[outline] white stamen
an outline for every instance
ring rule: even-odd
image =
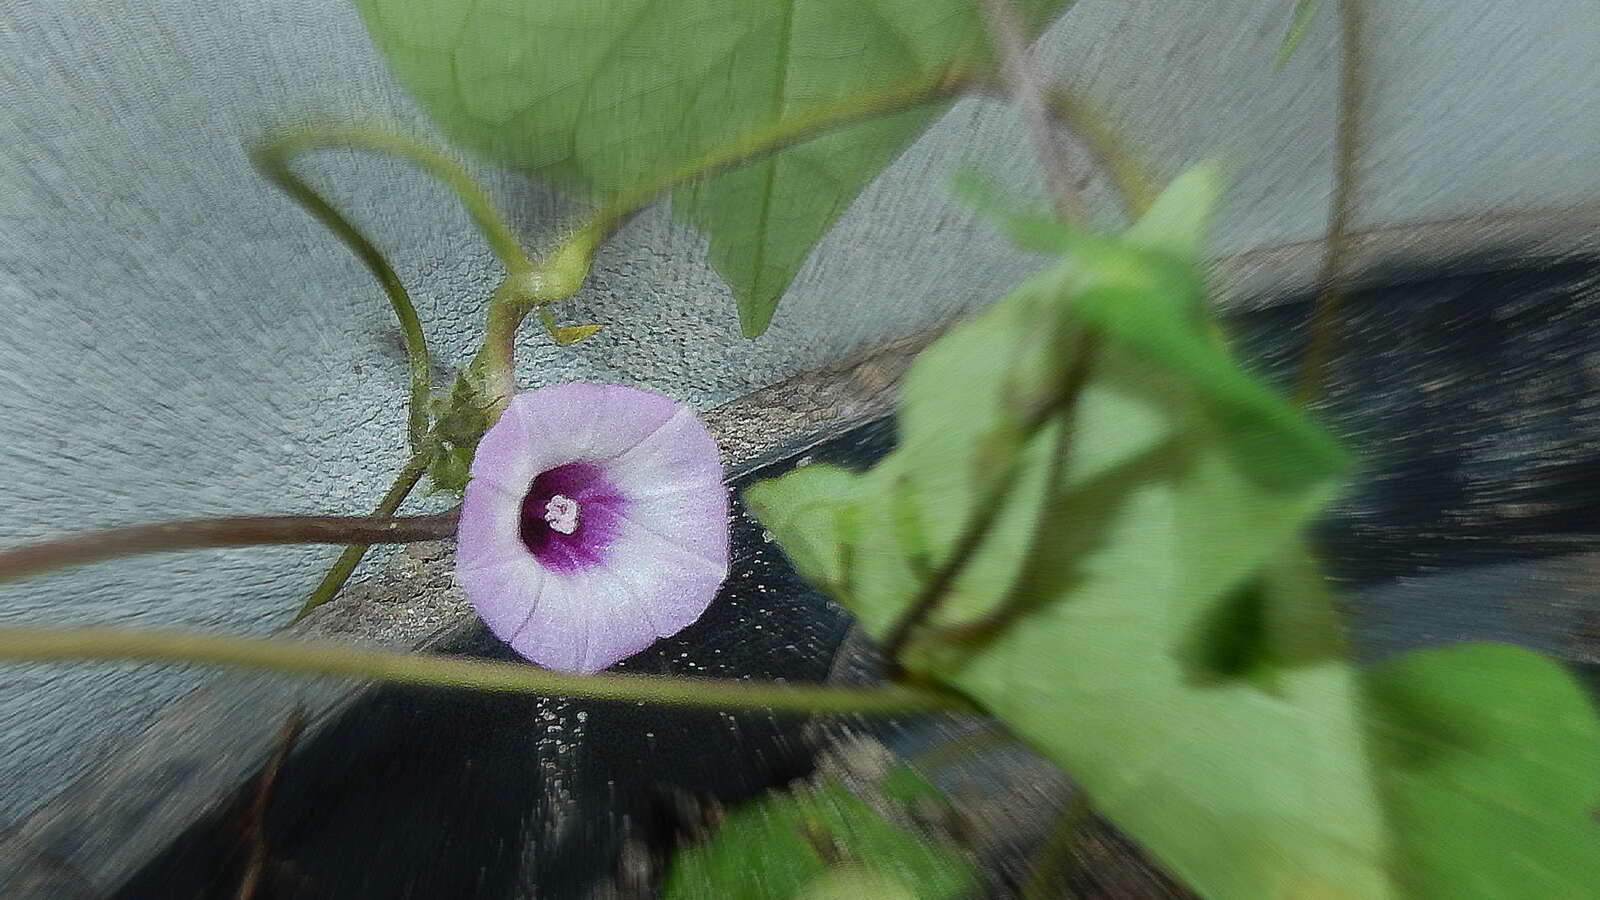
[[[544,518],[553,530],[565,534],[573,534],[578,524],[579,505],[576,501],[561,494],[556,494],[546,504]]]

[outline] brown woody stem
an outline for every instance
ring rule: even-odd
[[[1013,98],[1024,114],[1046,177],[1058,216],[1066,223],[1077,222],[1081,216],[1081,198],[1063,147],[1051,129],[1051,112],[1045,101],[1041,82],[1027,47],[1026,37],[1010,0],[983,0],[983,11],[1000,60],[1002,76]]]
[[[10,581],[56,569],[131,555],[202,548],[233,547],[273,544],[346,544],[407,543],[447,538],[454,533],[459,510],[434,515],[397,518],[373,517],[302,516],[237,517],[171,521],[98,531],[11,549],[0,553],[0,582]]]
[[[1361,143],[1361,110],[1365,91],[1362,46],[1365,14],[1363,0],[1339,0],[1340,34],[1338,113],[1335,140],[1334,183],[1329,225],[1319,277],[1319,291],[1315,304],[1298,397],[1302,405],[1311,405],[1319,392],[1337,325],[1337,316],[1343,300],[1343,269],[1349,251],[1351,228],[1358,185],[1358,162]]]

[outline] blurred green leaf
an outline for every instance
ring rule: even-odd
[[[1260,479],[1287,484],[1349,467],[1343,452],[1325,433],[1238,365],[1223,341],[1217,339],[1206,307],[1205,288],[1196,264],[1220,187],[1215,165],[1194,166],[1174,180],[1120,239],[1082,233],[1048,217],[1008,210],[982,181],[968,176],[958,181],[957,192],[990,216],[1021,246],[1064,255],[1070,260],[1062,279],[1073,294],[1071,315],[1146,358],[1187,379],[1229,434],[1231,451],[1242,455],[1241,465]]]
[[[709,842],[680,852],[669,872],[662,895],[669,900],[802,897],[817,900],[836,897],[911,897],[932,899],[965,896],[974,884],[970,863],[952,848],[924,841],[836,782],[829,782],[819,788],[769,796],[728,816]]]
[[[794,536],[784,544],[785,554],[818,585],[835,594],[841,594],[848,589],[849,548],[859,536],[853,525],[857,513],[849,498],[856,476],[847,470],[826,464],[812,464],[795,470],[783,479],[767,480],[751,486],[744,494],[745,501],[770,530]]]
[[[797,900],[879,900],[919,900],[918,895],[900,878],[864,865],[852,864],[830,868],[806,884],[794,895]]]
[[[1151,250],[1164,251],[1187,261],[1200,259],[1210,222],[1222,190],[1221,177],[1216,164],[1203,164],[1191,168],[1178,176],[1162,191],[1145,212],[1123,235],[1125,242]]]
[[[1174,197],[1203,206],[1209,198],[1186,176],[1158,200],[1131,241],[1073,234],[1073,252],[987,312],[954,329],[923,352],[908,371],[898,414],[902,446],[865,477],[832,472],[827,483],[756,485],[749,494],[755,511],[784,545],[817,540],[808,524],[791,520],[797,509],[849,509],[861,532],[848,585],[840,585],[837,565],[823,566],[809,552],[796,561],[801,571],[837,592],[848,592],[862,621],[882,635],[980,515],[990,514],[989,536],[966,563],[942,609],[958,621],[980,619],[1011,588],[1039,516],[1056,430],[1048,419],[1030,425],[1064,390],[1065,369],[1086,326],[1108,341],[1106,356],[1080,398],[1067,471],[1086,490],[1103,491],[1102,480],[1127,480],[1162,466],[1185,513],[1200,521],[1236,508],[1241,519],[1226,528],[1203,527],[1185,553],[1205,579],[1194,583],[1201,596],[1214,597],[1290,542],[1301,524],[1332,493],[1349,460],[1324,433],[1237,365],[1205,329],[1203,284],[1193,263],[1154,247],[1198,247],[1195,232],[1204,212],[1178,213]],[[922,525],[916,549],[903,546],[904,522],[914,516]]]
[[[1057,560],[1040,553],[1019,581],[1017,594],[1029,603],[1012,626],[962,650],[951,679],[1080,779],[1098,810],[1138,839],[1174,874],[1206,897],[1399,897],[1387,852],[1390,836],[1362,735],[1360,686],[1354,669],[1338,654],[1305,650],[1338,646],[1330,608],[1316,597],[1316,579],[1270,578],[1223,590],[1221,605],[1191,586],[1219,580],[1196,568],[1184,545],[1202,540],[1194,532],[1238,527],[1228,509],[1208,520],[1183,511],[1182,486],[1146,478],[1126,489],[1056,505],[1041,527],[1071,526],[1098,534],[1097,547]],[[1240,547],[1219,545],[1217,565],[1236,567],[1245,559]],[[1215,627],[1220,624],[1249,627],[1235,632]],[[1239,598],[1249,601],[1242,623]]]
[[[992,66],[989,44],[974,3],[960,0],[623,0],[606,4],[586,0],[356,0],[368,28],[399,79],[450,137],[498,161],[545,175],[605,198],[647,187],[724,148],[788,122],[802,121],[873,91],[931,92],[952,76]],[[711,262],[732,287],[746,335],[764,332],[780,296],[814,245],[873,176],[893,159],[945,108],[938,102],[839,129],[676,191],[676,211],[709,234]],[[1030,33],[1036,33],[1067,5],[1067,0],[1019,1]]]
[[[1584,691],[1557,665],[1529,651],[1504,645],[1468,644],[1406,654],[1364,675],[1370,706],[1369,727],[1385,784],[1398,851],[1406,860],[1405,896],[1417,898],[1541,898],[1593,896],[1600,881],[1600,834],[1595,817],[1600,795],[1600,727]]]
[[[996,223],[1014,243],[1023,248],[1054,256],[1065,253],[1069,248],[1071,235],[1059,219],[1049,212],[1018,210],[1002,199],[1000,189],[991,179],[975,171],[959,171],[950,184],[955,196]]]
[[[1212,330],[1196,255],[1204,216],[1210,193],[1201,179],[1180,179],[1128,235],[1113,239],[1056,228],[1066,259],[930,346],[909,369],[899,410],[900,446],[872,470],[843,482],[811,482],[786,494],[765,485],[756,512],[784,545],[816,539],[790,507],[849,509],[858,538],[840,550],[854,561],[847,573],[802,554],[800,571],[846,581],[837,595],[881,638],[947,568],[956,573],[900,659],[911,673],[952,686],[980,703],[1082,781],[1096,806],[1202,895],[1220,897],[1537,896],[1473,857],[1495,838],[1522,863],[1560,873],[1576,847],[1592,847],[1593,827],[1558,841],[1551,833],[1578,825],[1575,809],[1596,802],[1594,716],[1552,665],[1522,654],[1529,669],[1503,672],[1508,688],[1480,691],[1484,704],[1434,702],[1471,695],[1440,670],[1438,690],[1418,686],[1437,717],[1395,713],[1412,697],[1399,689],[1387,700],[1349,662],[1320,576],[1300,548],[1300,532],[1338,489],[1351,460],[1326,433],[1239,366]],[[1406,721],[1427,735],[1470,735],[1468,760],[1411,777],[1375,748],[1368,729]],[[1467,773],[1481,779],[1515,827],[1456,814],[1415,784]],[[1101,344],[1067,432],[1053,408],[1085,331]],[[1562,789],[1576,792],[1571,803],[1546,807],[1539,798]],[[1507,709],[1518,703],[1555,709],[1554,719]],[[911,547],[903,522],[913,514],[924,526]],[[1414,837],[1429,847],[1395,852]]]
[[[1304,38],[1321,5],[1320,0],[1297,0],[1292,15],[1290,25],[1281,44],[1274,65],[1275,69],[1282,68],[1292,56]]]

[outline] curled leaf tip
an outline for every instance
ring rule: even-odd
[[[605,326],[599,323],[590,323],[575,325],[559,325],[550,311],[547,307],[541,306],[539,312],[541,322],[554,341],[560,346],[569,346],[590,336]]]
[[[559,346],[568,346],[584,339],[601,330],[604,326],[598,322],[578,325],[562,326],[552,331],[552,337]]]

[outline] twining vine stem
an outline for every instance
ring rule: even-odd
[[[1082,141],[1112,186],[1119,202],[1130,217],[1136,219],[1148,210],[1156,195],[1155,187],[1146,173],[1146,166],[1121,140],[1117,134],[1077,96],[1064,90],[1046,89],[1042,95],[1050,122],[1065,127]],[[999,97],[1009,96],[1006,86],[991,79],[972,78],[966,83],[969,90]]]
[[[298,707],[291,711],[280,730],[276,748],[262,769],[252,801],[242,813],[239,825],[241,843],[245,844],[246,858],[245,867],[235,894],[235,900],[255,900],[269,867],[271,853],[266,824],[267,814],[288,758],[304,729],[306,716],[304,708]]]
[[[484,342],[472,366],[485,385],[491,421],[497,416],[514,387],[514,335],[527,314],[539,308],[546,328],[560,341],[564,332],[542,307],[576,292],[583,283],[598,245],[635,211],[672,190],[711,177],[851,125],[958,97],[968,91],[995,93],[998,87],[991,77],[958,70],[935,82],[923,81],[865,93],[811,113],[789,117],[768,128],[757,130],[684,164],[658,178],[608,199],[544,261],[507,279],[491,304]],[[1054,144],[1047,127],[1052,122],[1064,124],[1080,135],[1104,164],[1126,208],[1135,216],[1148,207],[1152,194],[1150,183],[1125,147],[1074,97],[1062,90],[1044,91],[1033,85],[1042,111],[1040,145]],[[578,326],[565,330],[577,337],[587,333],[595,326]],[[1066,158],[1057,150],[1061,166]],[[1004,89],[1015,95],[1015,85]],[[1061,180],[1073,185],[1070,175]]]
[[[970,91],[992,94],[1014,92],[1014,88],[998,86],[993,77],[957,70],[939,81],[919,82],[861,94],[815,112],[789,117],[770,127],[753,132],[686,163],[656,179],[610,198],[546,260],[523,276],[507,279],[490,310],[490,331],[474,365],[497,391],[510,382],[513,357],[510,341],[523,318],[534,309],[578,291],[598,245],[634,212],[671,190],[706,179],[837,130],[877,118],[952,99]],[[1125,146],[1077,99],[1061,89],[1037,92],[1045,123],[1064,124],[1081,137],[1103,164],[1126,209],[1134,216],[1144,212],[1153,196],[1151,184]],[[545,327],[560,340],[560,331],[546,314]],[[1064,180],[1076,197],[1074,183],[1069,175]]]
[[[968,89],[995,91],[993,81],[961,72],[941,81],[874,93],[746,137],[603,206],[592,219],[539,265],[533,264],[472,178],[452,159],[404,137],[369,128],[307,128],[288,134],[255,149],[251,155],[261,170],[349,246],[382,284],[404,333],[412,371],[411,436],[419,449],[426,435],[431,366],[417,313],[396,272],[376,246],[291,169],[288,162],[299,153],[327,147],[356,147],[405,157],[453,189],[510,273],[503,291],[492,304],[486,341],[475,362],[498,406],[512,391],[512,339],[526,313],[574,293],[584,279],[598,243],[633,211],[673,187],[710,176],[839,128],[920,105],[951,99]],[[92,533],[0,553],[0,581],[125,555],[206,547],[299,543],[351,544],[302,608],[303,613],[334,596],[370,544],[444,538],[454,533],[455,513],[388,520],[425,471],[426,459],[420,452],[407,464],[371,517],[258,517],[170,522]],[[390,677],[392,661],[371,660],[367,670],[356,671],[301,654],[278,658],[244,639],[90,630],[81,631],[10,633],[0,657],[33,658],[30,654],[211,662]],[[1076,128],[1103,161],[1120,161],[1111,172],[1127,207],[1136,212],[1148,204],[1149,185],[1109,130],[1095,126],[1085,107],[1059,91],[1046,96],[1049,115]],[[932,610],[955,571],[934,578],[933,587],[900,624],[898,644]],[[523,666],[516,673],[496,673],[501,689],[547,691],[550,681],[533,687]],[[876,697],[839,710],[903,709],[906,697]],[[393,676],[418,683],[460,683],[457,675],[434,667],[429,674]],[[787,691],[784,702],[796,708],[814,708],[806,694]],[[1086,372],[1091,353],[1080,353],[1075,371]],[[573,696],[589,696],[572,683],[559,686]],[[823,691],[823,704],[840,702],[833,691]],[[662,702],[691,702],[686,695]],[[936,705],[950,706],[951,699],[942,696]],[[755,705],[773,706],[768,697]]]
[[[524,275],[534,268],[514,235],[475,180],[453,158],[406,136],[373,127],[322,124],[294,129],[252,149],[251,156],[259,170],[334,233],[361,259],[383,288],[399,321],[406,346],[411,380],[407,431],[413,456],[381,500],[373,515],[393,515],[426,471],[432,367],[419,317],[399,276],[376,245],[292,169],[290,163],[298,154],[329,148],[356,148],[405,158],[454,191],[492,249],[513,276]],[[306,600],[297,617],[302,617],[338,593],[366,553],[369,544],[348,545]]]
[[[685,164],[648,183],[614,196],[540,264],[531,262],[483,192],[453,159],[408,138],[373,128],[329,126],[300,129],[257,149],[256,157],[264,172],[316,215],[363,259],[386,290],[407,335],[413,378],[411,419],[414,442],[426,428],[427,356],[416,314],[397,276],[375,246],[290,170],[287,161],[300,152],[327,147],[354,147],[406,157],[454,190],[510,274],[491,303],[484,342],[471,367],[484,385],[491,421],[514,389],[514,335],[527,314],[547,303],[573,295],[583,283],[597,245],[631,214],[671,189],[713,176],[835,130],[916,107],[952,99],[969,90],[994,92],[993,79],[960,70],[942,79],[868,92],[810,114],[790,117],[769,128],[756,131]],[[1037,123],[1063,122],[1080,135],[1104,164],[1127,208],[1136,214],[1149,204],[1150,186],[1112,132],[1099,124],[1083,104],[1063,91],[1043,91],[1035,80],[1028,83]],[[595,326],[560,327],[546,314],[545,325],[558,340],[569,342],[593,331]],[[1051,178],[1062,183],[1075,199],[1072,178]],[[1041,149],[1054,140],[1040,139]]]
[[[1062,222],[1071,225],[1081,220],[1081,200],[1062,145],[1051,131],[1039,82],[1015,9],[1010,0],[983,0],[983,9],[1009,90],[1027,117],[1038,157],[1046,175],[1056,212]],[[995,502],[980,507],[949,558],[894,625],[885,649],[892,668],[900,667],[900,655],[909,636],[931,616],[992,525],[1006,494],[1002,492]],[[1072,446],[1075,414],[1098,355],[1099,339],[1095,331],[1087,328],[1078,335],[1053,409],[1042,410],[1029,433],[1034,432],[1054,415],[1059,430],[1047,474],[1046,491],[1060,490]],[[1048,895],[1051,888],[1058,886],[1080,838],[1090,808],[1088,797],[1079,789],[1045,848],[1039,852],[1023,895],[1030,900]],[[1010,487],[1022,456],[1020,450],[1009,460],[1001,487]],[[1041,530],[1035,530],[1035,546],[1046,538]]]
[[[300,130],[253,148],[250,155],[258,170],[268,179],[288,194],[348,246],[376,278],[387,297],[401,328],[407,352],[410,375],[410,401],[408,419],[408,436],[413,450],[421,449],[425,441],[428,427],[427,411],[432,379],[431,364],[424,333],[414,305],[399,276],[384,256],[371,241],[290,167],[290,160],[299,153],[322,146],[342,146],[329,143],[322,133],[314,130]]]
[[[383,286],[405,335],[412,376],[410,428],[414,441],[419,431],[425,432],[431,365],[417,313],[396,272],[376,246],[288,166],[297,154],[323,148],[354,147],[405,157],[454,190],[510,274],[491,306],[484,344],[474,362],[491,404],[491,419],[514,390],[513,340],[521,321],[529,312],[574,293],[586,276],[594,251],[609,230],[646,202],[676,186],[717,173],[842,127],[925,104],[951,99],[969,90],[1000,94],[1004,89],[986,76],[956,72],[942,81],[871,93],[811,115],[790,119],[695,161],[655,183],[612,201],[537,265],[528,260],[512,232],[468,173],[454,160],[407,137],[368,127],[309,127],[290,132],[253,149],[252,158],[265,175],[303,205],[353,250]],[[92,551],[82,544],[70,554],[58,547],[43,556],[30,547],[0,555],[0,581],[121,555],[198,547],[300,542],[270,536],[256,541],[245,531],[235,531],[225,545],[178,537],[192,522],[139,526],[137,541],[122,540],[121,531],[67,540],[100,542]],[[1060,90],[1044,94],[1052,119],[1074,129],[1105,164],[1129,212],[1138,213],[1149,205],[1150,183],[1131,156],[1079,101]],[[330,599],[345,583],[367,548],[359,542],[348,547],[309,597],[300,614]],[[374,517],[391,516],[425,473],[427,460],[420,452],[407,463],[375,510]],[[24,553],[31,560],[26,571],[5,569],[7,558],[20,559]],[[592,326],[567,326],[566,333],[576,336]],[[553,335],[564,330],[547,320]]]
[[[298,154],[320,149],[359,149],[407,159],[455,193],[493,251],[508,271],[514,274],[532,270],[534,266],[522,249],[518,239],[472,176],[451,156],[410,137],[375,126],[348,126],[324,123],[301,127],[281,135],[255,150],[256,157],[274,166],[286,166],[288,161]]]

